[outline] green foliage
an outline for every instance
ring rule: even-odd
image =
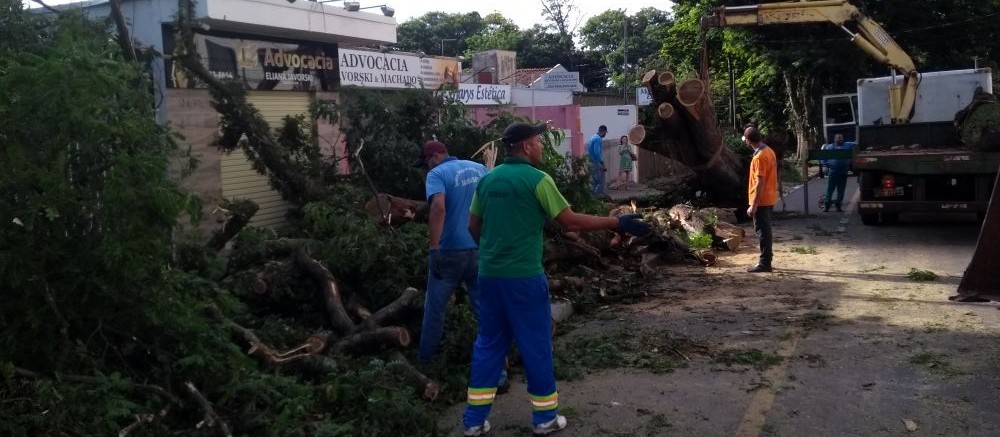
[[[461,159],[468,159],[482,145],[499,137],[509,117],[503,116],[480,128],[471,121],[468,109],[460,103],[450,101],[437,94],[422,90],[396,90],[388,91],[345,87],[338,102],[325,102],[314,105],[312,115],[340,124],[346,135],[349,153],[353,155],[363,145],[360,156],[366,171],[379,191],[410,199],[424,199],[424,169],[414,167],[413,163],[418,157],[423,143],[435,137],[448,146],[450,154]],[[360,172],[362,163],[352,158],[350,162],[353,171]]]
[[[464,55],[470,59],[473,53],[496,49],[503,50],[515,50],[520,43],[522,38],[521,32],[517,25],[511,20],[496,12],[487,15],[483,19],[484,29],[478,34],[470,37],[464,42],[468,45]]]
[[[688,242],[690,248],[695,250],[700,249],[708,249],[712,247],[713,238],[711,234],[703,232],[695,232],[687,234]]]
[[[374,360],[338,362],[336,371],[312,381],[273,372],[247,356],[241,341],[234,342],[227,329],[205,315],[208,307],[259,332],[261,337],[280,347],[299,344],[316,326],[297,325],[277,316],[257,319],[232,293],[209,279],[224,275],[221,264],[178,224],[182,215],[197,219],[198,203],[172,182],[170,163],[187,160],[175,148],[171,134],[156,123],[148,71],[120,59],[119,48],[101,23],[92,23],[71,11],[52,18],[24,11],[20,2],[0,0],[0,120],[0,187],[6,194],[0,201],[0,301],[0,435],[115,435],[143,414],[168,411],[134,432],[138,435],[207,435],[215,430],[197,426],[205,414],[184,387],[188,382],[199,390],[237,435],[315,436],[383,436],[390,430],[406,430],[407,435],[436,435],[437,429],[434,409],[414,395],[399,364]],[[422,285],[426,230],[411,225],[389,244],[389,237],[352,212],[353,225],[329,216],[357,206],[366,195],[355,185],[345,182],[341,197],[327,207],[310,205],[306,233],[321,235],[342,231],[369,239],[367,251],[348,235],[337,235],[345,249],[318,248],[338,265],[346,258],[365,275],[384,280],[362,288],[371,302],[382,304],[408,284]],[[308,121],[290,118],[276,138],[304,175],[317,175],[315,149],[305,148]],[[254,262],[248,254],[275,240],[272,232],[245,230],[233,259]],[[291,294],[296,288],[292,282],[274,288]]]
[[[417,53],[422,51],[428,54],[454,56],[467,52],[467,39],[481,33],[484,28],[484,20],[478,12],[462,13],[429,12],[421,16],[403,22],[397,27],[398,41],[397,45],[401,50]]]
[[[409,285],[423,290],[426,267],[427,226],[419,224],[408,224],[402,227],[394,234],[378,227],[375,221],[362,214],[359,208],[349,208],[326,202],[316,202],[306,205],[301,225],[310,237],[319,242],[314,251],[316,256],[323,261],[342,285],[348,287],[361,295],[370,308],[379,308],[392,301]]]
[[[818,253],[815,246],[794,246],[790,251],[797,254],[805,254],[814,255]]]
[[[781,363],[784,359],[780,356],[775,354],[764,352],[755,348],[743,350],[729,350],[723,351],[714,357],[714,361],[727,366],[742,365],[749,366],[759,371],[763,371],[773,366]]]
[[[663,34],[671,24],[669,12],[652,7],[646,7],[631,15],[626,15],[624,10],[612,9],[589,18],[579,31],[584,50],[598,54],[607,70],[610,81],[619,89],[623,86],[638,86],[639,75],[643,73],[642,68],[654,65],[658,62],[658,55],[663,42]]]
[[[566,341],[557,341],[554,355],[556,375],[559,380],[575,380],[583,377],[587,371],[614,368],[624,368],[629,367],[649,370],[655,373],[668,373],[687,364],[682,350],[692,348],[693,344],[690,340],[662,330],[638,330],[627,327],[622,327],[616,330],[597,336],[581,335]]]
[[[925,281],[934,281],[938,279],[938,275],[931,271],[911,268],[907,275],[908,278],[914,281],[922,282]]]
[[[912,364],[922,367],[928,373],[940,377],[951,377],[959,375],[962,373],[953,366],[947,355],[941,354],[937,354],[926,351],[913,356],[907,361]]]
[[[563,195],[576,212],[591,214],[607,214],[607,207],[598,199],[592,193],[589,176],[586,169],[588,165],[585,157],[562,156],[558,152],[555,147],[565,138],[560,131],[551,130],[541,136],[544,147],[542,161],[539,168],[549,174],[553,179]]]

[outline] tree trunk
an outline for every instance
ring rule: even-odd
[[[819,91],[815,89],[816,82],[814,76],[802,77],[785,71],[783,75],[789,107],[791,114],[790,120],[797,144],[797,162],[801,167],[807,157],[816,137],[816,129],[813,123],[815,117]]]
[[[649,88],[658,117],[658,124],[651,126],[634,126],[628,135],[631,142],[644,149],[670,157],[693,169],[714,202],[722,206],[740,207],[745,204],[745,164],[723,142],[723,138],[705,82],[698,79],[685,80],[678,84],[672,72],[657,72],[653,70],[643,75],[643,83]]]
[[[231,216],[222,227],[214,232],[206,247],[217,252],[223,249],[228,242],[237,235],[248,224],[250,220],[259,210],[259,206],[253,200],[244,199],[225,205],[230,212]]]
[[[319,262],[309,256],[304,247],[300,247],[294,254],[294,263],[312,277],[321,295],[331,325],[339,334],[343,335],[354,331],[355,326],[344,307],[340,288],[331,272]]]

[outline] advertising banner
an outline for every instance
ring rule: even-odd
[[[650,105],[653,101],[653,99],[649,89],[643,86],[644,87],[638,87],[635,89],[636,93],[636,104],[640,106],[646,105]]]
[[[445,97],[459,101],[468,106],[477,106],[507,104],[511,103],[511,87],[507,85],[481,84],[471,84],[461,83],[457,90],[449,91],[444,91]]]
[[[246,89],[257,90],[296,90],[305,91],[318,90],[331,91],[336,88],[338,78],[337,45],[306,42],[281,42],[227,37],[198,33],[195,37],[195,43],[203,63],[212,75],[220,79],[235,79],[244,84]],[[165,67],[169,74],[167,88],[204,88],[205,84],[188,75],[186,71],[167,57]],[[172,32],[165,32],[164,51],[169,54],[173,51],[174,37]]]
[[[460,64],[456,58],[436,58],[358,50],[343,49],[339,51],[340,84],[345,86],[350,85],[377,88],[416,88],[437,89],[446,83],[457,84],[460,73]]]
[[[579,80],[579,72],[552,72],[543,74],[541,78],[542,89],[555,90],[563,90],[574,91],[581,87]]]

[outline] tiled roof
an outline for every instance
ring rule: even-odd
[[[515,75],[515,84],[522,86],[529,86],[552,68],[549,68],[525,68],[516,70]]]

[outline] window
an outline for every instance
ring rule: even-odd
[[[825,115],[827,124],[832,124],[853,123],[854,121],[852,98],[848,96],[830,98],[826,102],[826,108]]]

